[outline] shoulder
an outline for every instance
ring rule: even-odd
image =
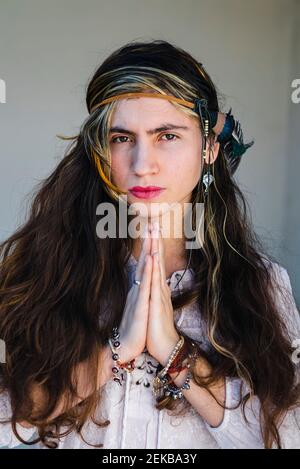
[[[290,277],[287,269],[282,265],[267,258],[263,259],[271,274],[272,283],[274,299],[277,306],[287,328],[291,339],[300,339],[300,313],[294,297]]]
[[[285,292],[290,293],[288,294],[293,294],[292,289],[290,278],[288,271],[284,266],[275,261],[270,260],[270,259],[265,256],[262,256],[262,259],[265,265],[268,269],[271,275],[271,278],[274,286],[277,286]]]

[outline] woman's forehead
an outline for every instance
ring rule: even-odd
[[[141,97],[143,98],[134,98],[118,100],[118,102],[113,112],[113,115],[111,121],[111,127],[122,127],[132,125],[146,126],[149,133],[154,133],[155,130],[163,125],[168,124],[176,126],[181,126],[188,130],[193,124],[195,120],[166,100],[155,98]]]

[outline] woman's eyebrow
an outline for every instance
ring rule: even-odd
[[[164,131],[180,129],[183,130],[190,130],[190,128],[186,126],[180,126],[168,123],[164,124],[163,124],[159,127],[152,130],[147,130],[146,133],[150,135],[151,135]],[[137,134],[136,133],[132,131],[118,126],[114,126],[109,129],[109,133],[117,132],[122,133],[124,133],[135,136]]]

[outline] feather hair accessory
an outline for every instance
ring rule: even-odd
[[[210,111],[207,107],[207,99],[195,99],[195,106],[194,110],[199,114],[202,129],[204,129],[204,119],[209,119],[209,128],[214,130],[219,129],[215,132],[218,136],[216,140],[222,144],[231,175],[235,172],[241,160],[241,156],[245,153],[247,149],[253,145],[254,140],[248,143],[244,143],[243,132],[239,121],[234,119],[230,109],[225,115],[217,111]],[[219,121],[222,116],[224,124],[220,130]]]

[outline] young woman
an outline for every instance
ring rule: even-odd
[[[165,41],[129,43],[109,56],[96,71],[88,86],[86,99],[89,115],[55,171],[38,187],[27,222],[1,245],[0,309],[0,337],[6,346],[6,359],[0,369],[0,445],[13,447],[23,442],[38,448],[300,448],[299,373],[293,341],[300,338],[300,321],[287,270],[265,253],[249,222],[245,200],[233,177],[243,154],[252,143],[244,144],[240,126],[231,113],[221,113],[216,88],[202,64],[185,51]],[[115,209],[117,227],[125,225],[125,236],[112,229],[106,237],[99,232],[105,219],[103,207]],[[189,213],[194,236],[188,236],[182,227]],[[137,214],[139,224],[138,237],[129,229]],[[204,209],[199,221],[199,207]],[[169,217],[172,208],[176,216]]]

